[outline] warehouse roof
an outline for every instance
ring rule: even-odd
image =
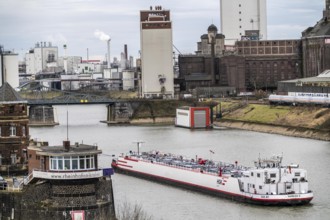
[[[325,82],[330,83],[330,70],[326,70],[320,74],[319,75],[315,77],[303,78],[291,80],[282,81],[280,82],[289,83],[295,83],[299,82],[303,83],[306,82],[310,83],[314,82],[318,83],[321,82]]]

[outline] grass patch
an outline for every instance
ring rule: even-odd
[[[241,120],[245,121],[263,123],[273,123],[281,118],[286,116],[290,111],[290,108],[284,106],[274,107],[266,105],[249,104],[249,105],[241,109],[237,110],[234,114],[229,114],[224,118],[231,119]]]

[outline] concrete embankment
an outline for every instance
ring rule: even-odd
[[[330,109],[312,106],[302,106],[298,107],[292,106],[272,106],[265,104],[248,104],[240,102],[227,102],[221,102],[221,108],[219,103],[218,109],[221,109],[223,115],[222,119],[213,121],[215,126],[241,129],[259,132],[278,134],[290,136],[330,141]],[[189,103],[161,101],[145,102],[137,108],[136,107],[134,116],[129,123],[132,125],[175,125],[175,110],[178,106],[187,105]],[[214,113],[217,112],[214,106]],[[204,103],[207,107],[209,103]],[[202,102],[198,104],[203,105]]]
[[[272,125],[265,124],[240,121],[229,120],[223,119],[223,120],[215,122],[214,123],[215,126],[239,129],[265,133],[285,135],[288,136],[296,137],[309,138],[319,140],[330,141],[330,131],[325,131],[313,129],[297,127],[288,126]],[[165,118],[152,118],[136,119],[131,121],[129,125],[175,125],[175,118],[167,117]]]
[[[165,125],[174,125],[175,123],[175,118],[171,117],[157,117],[155,118],[146,118],[134,119],[130,121],[130,124],[133,125],[146,125],[150,124]]]
[[[261,132],[278,134],[297,137],[317,139],[319,140],[330,141],[330,109],[312,106],[302,106],[298,107],[290,106],[271,106],[267,105],[249,104],[251,105],[246,105],[228,112],[224,115],[222,119],[214,123],[215,125],[220,126],[241,129]],[[232,104],[225,103],[223,108],[232,108]]]
[[[317,139],[318,140],[330,141],[330,133],[329,131],[325,131],[305,128],[275,125],[271,125],[256,123],[240,121],[228,120],[222,120],[214,123],[216,126],[247,130],[259,132],[261,132],[273,134],[277,134],[289,136],[305,138]]]

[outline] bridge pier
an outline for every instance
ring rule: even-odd
[[[131,107],[129,103],[115,102],[117,103],[114,103],[107,105],[107,120],[105,121],[100,121],[103,123],[107,123],[108,125],[115,124],[119,124],[126,123],[124,124],[130,123],[130,116],[132,115],[132,111]]]
[[[115,105],[114,103],[112,104],[107,105],[107,122],[115,122]]]
[[[44,126],[52,126],[59,125],[59,123],[57,122],[55,122],[54,115],[54,111],[53,106],[49,105],[36,105],[38,106],[31,105],[29,109],[29,126],[33,127]]]

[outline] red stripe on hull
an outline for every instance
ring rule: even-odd
[[[137,159],[133,159],[129,157],[126,157],[123,159],[131,161],[138,162],[138,160]]]
[[[133,166],[122,164],[117,164],[117,166],[120,170],[119,166],[131,168],[133,168]]]

